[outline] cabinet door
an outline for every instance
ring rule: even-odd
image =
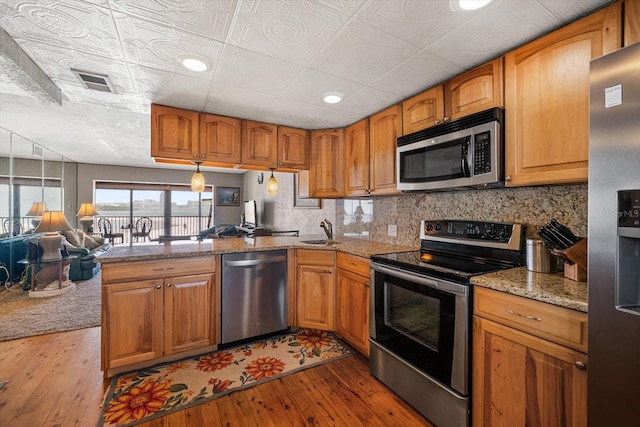
[[[450,80],[445,84],[445,101],[446,117],[450,119],[457,119],[461,117],[495,107],[503,107],[504,100],[503,56],[490,62],[457,76]]]
[[[331,266],[318,266],[302,264],[298,264],[296,282],[297,314],[298,325],[301,327],[325,330],[334,330],[334,277]]]
[[[278,128],[278,167],[301,170],[308,169],[308,131],[302,129],[280,126]]]
[[[309,181],[310,197],[319,198],[340,198],[344,196],[344,129],[327,129],[325,130],[317,130],[311,132],[311,155],[309,171]]]
[[[369,139],[370,147],[370,179],[371,191],[373,195],[395,194],[398,193],[396,182],[396,151],[397,143],[396,138],[401,134],[402,118],[402,109],[400,104],[388,108],[370,117],[369,121],[370,123]]]
[[[274,168],[277,168],[277,126],[272,124],[246,120],[242,120],[242,164],[251,165],[256,165]]]
[[[165,327],[164,354],[167,355],[208,346],[215,344],[214,335],[213,306],[214,308],[213,290],[214,276],[210,274],[205,274],[165,279],[164,285],[165,293],[164,299]]]
[[[345,133],[345,196],[366,196],[370,194],[369,170],[369,123],[368,119],[364,119],[346,128]]]
[[[444,102],[443,85],[438,85],[408,99],[402,102],[402,134],[404,135],[424,129],[433,126],[442,122],[444,115]]]
[[[102,325],[103,337],[103,369],[113,368],[162,357],[163,321],[163,288],[161,280],[140,280],[135,282],[108,285],[103,287]]]
[[[525,426],[555,426],[582,427],[586,426],[587,358],[584,354],[487,320],[475,316],[474,322],[473,377],[473,425],[498,427]]]
[[[588,174],[589,104],[589,61],[620,47],[620,4],[616,3],[507,54],[505,58],[506,155],[505,160],[507,186],[516,186],[586,182]]]
[[[624,0],[624,46],[628,46],[640,41],[640,0]]]
[[[336,279],[336,324],[335,329],[340,334],[352,345],[367,356],[369,355],[369,279],[346,270],[342,269],[338,269]]]
[[[200,151],[203,161],[212,162],[219,162],[234,165],[241,163],[241,120],[234,118],[209,114],[200,114]]]
[[[160,158],[192,160],[192,161],[199,160],[200,156],[199,149],[199,112],[151,104],[151,156]]]

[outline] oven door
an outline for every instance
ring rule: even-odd
[[[372,262],[371,267],[371,292],[370,331],[371,339],[394,354],[441,383],[465,396],[469,394],[468,386],[469,330],[470,323],[468,286],[427,277]]]

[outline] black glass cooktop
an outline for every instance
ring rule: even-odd
[[[416,250],[417,251],[404,252],[376,255],[372,256],[372,261],[382,264],[421,274],[453,280],[463,283],[468,283],[471,276],[500,270],[515,267],[512,263],[467,256],[458,256],[451,254],[445,254],[432,253]]]

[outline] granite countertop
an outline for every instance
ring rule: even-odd
[[[297,248],[302,249],[331,250],[368,258],[375,254],[418,250],[419,248],[373,241],[348,237],[338,237],[334,240],[340,243],[328,245],[304,244],[302,240],[327,239],[323,234],[297,237],[287,236],[263,236],[255,237],[253,246],[242,238],[206,239],[202,241],[183,241],[179,240],[163,243],[154,242],[138,243],[131,245],[116,245],[95,259],[96,263],[110,263],[128,261],[134,261],[201,256],[229,253]]]
[[[472,277],[470,282],[475,285],[500,291],[524,297],[587,313],[587,283],[574,281],[566,278],[561,274],[551,274],[531,272],[524,267],[514,268]]]

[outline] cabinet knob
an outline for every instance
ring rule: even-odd
[[[172,284],[171,283],[167,283],[166,287],[167,285],[167,289],[168,288],[172,286]]]
[[[365,287],[366,286],[368,289],[370,287],[370,283],[366,283]]]
[[[157,285],[156,288],[157,289],[161,289],[161,285]]]
[[[449,122],[451,119],[451,117],[447,116],[446,115],[443,119],[444,122]]]
[[[435,124],[440,124],[442,121],[439,119],[435,119]]]
[[[510,176],[506,176],[505,179],[505,181],[509,182],[512,181],[512,177]]]
[[[199,156],[197,154],[193,154],[193,158],[197,158]]]
[[[580,370],[586,370],[587,367],[585,363],[581,361],[576,361],[575,364],[576,368]]]
[[[204,155],[203,153],[200,157],[203,159],[207,158],[206,157],[205,153]]]

